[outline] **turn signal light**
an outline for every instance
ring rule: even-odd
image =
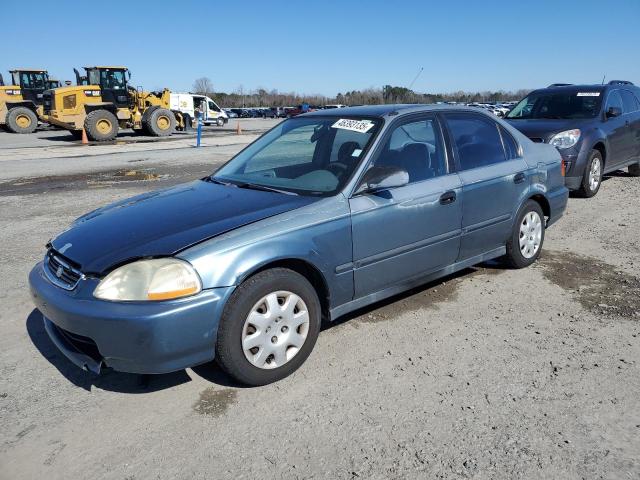
[[[561,174],[564,178],[566,174],[566,164],[564,160],[562,160],[561,163]]]

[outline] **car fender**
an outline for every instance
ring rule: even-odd
[[[352,260],[351,220],[348,202],[342,194],[320,200],[309,205],[268,218],[236,229],[182,251],[176,256],[190,262],[201,277],[203,289],[237,286],[253,274],[271,264],[292,261],[304,262],[321,274],[332,303],[350,301],[353,295],[353,278],[351,270],[338,267],[350,264]]]
[[[610,151],[609,146],[609,140],[607,134],[603,131],[601,127],[596,127],[583,132],[584,137],[583,137],[579,154],[579,162],[586,159],[590,153],[598,143],[602,143],[605,148],[605,164],[607,159],[607,153]]]

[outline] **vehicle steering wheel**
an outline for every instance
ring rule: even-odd
[[[327,170],[332,173],[337,177],[347,171],[348,167],[344,164],[340,162],[331,162],[326,169]]]

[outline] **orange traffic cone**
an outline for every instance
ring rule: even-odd
[[[88,138],[86,132],[86,131],[83,127],[82,132],[82,144],[84,145],[88,145]]]
[[[236,132],[239,136],[242,132],[240,125],[240,121],[238,121],[237,124]]]

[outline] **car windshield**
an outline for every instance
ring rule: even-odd
[[[600,110],[601,98],[601,92],[597,91],[577,91],[554,93],[541,91],[531,93],[516,105],[507,116],[508,119],[543,119],[547,118],[556,119],[581,119],[592,118],[596,116]]]
[[[217,171],[210,179],[224,183],[229,183],[246,188],[266,188],[304,195],[332,195],[343,187],[350,178],[379,128],[380,120],[363,118],[314,117],[308,118],[301,117],[286,120],[253,143]]]

